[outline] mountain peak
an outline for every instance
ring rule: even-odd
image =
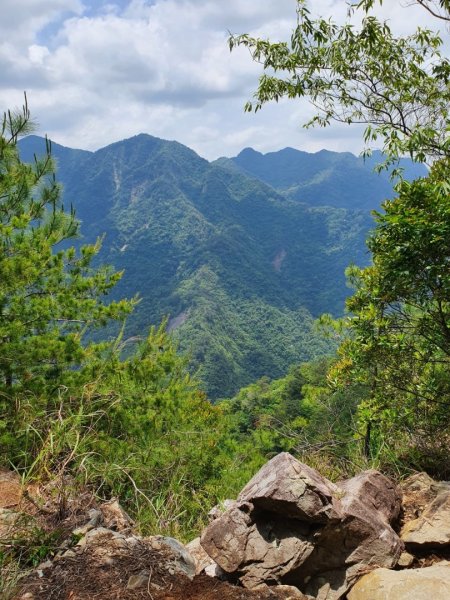
[[[245,147],[238,155],[238,157],[244,158],[255,157],[262,157],[263,155],[261,152],[257,151],[251,147]]]

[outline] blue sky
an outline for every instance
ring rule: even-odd
[[[19,106],[26,89],[32,113],[40,125],[39,131],[68,146],[91,149],[143,132],[184,143],[209,159],[234,155],[248,145],[264,152],[290,146],[314,152],[323,148],[359,152],[362,148],[360,129],[341,125],[323,130],[306,131],[300,127],[312,110],[308,103],[289,101],[267,107],[256,115],[245,114],[242,108],[256,86],[260,69],[242,48],[230,55],[227,44],[227,32],[248,33],[287,40],[295,21],[296,0],[91,0],[2,0],[0,27],[0,109]],[[426,23],[426,13],[418,8],[402,8],[403,0],[387,0],[383,13],[399,31]],[[312,4],[318,13],[343,19],[347,8],[346,0],[315,0]]]

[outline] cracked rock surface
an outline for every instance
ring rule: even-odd
[[[201,545],[208,554],[230,578],[236,579],[247,588],[254,589],[263,583],[293,585],[302,592],[326,600],[337,600],[343,597],[360,574],[377,566],[390,568],[396,565],[404,545],[390,525],[399,515],[401,503],[401,491],[391,480],[375,470],[367,471],[337,486],[286,452],[276,456],[263,467],[242,490],[235,504],[214,520],[204,531],[201,538]]]

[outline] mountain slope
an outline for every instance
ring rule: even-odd
[[[375,165],[382,162],[384,156],[376,150],[371,157],[365,159],[356,157],[350,153],[338,153],[325,150],[315,153],[309,153],[289,148],[274,152],[262,154],[250,148],[246,148],[237,156],[231,159],[221,158],[216,163],[231,170],[252,176],[270,185],[280,193],[291,199],[307,203],[313,206],[331,206],[343,208],[369,210],[376,209],[384,199],[392,197],[392,183],[388,173],[384,171],[379,174],[374,172]],[[427,171],[424,165],[402,160],[399,165],[404,169],[404,175],[408,180],[426,175]]]
[[[59,164],[59,178],[64,186],[64,203],[73,205],[81,222],[84,241],[93,241],[97,236],[105,234],[100,260],[126,272],[112,295],[130,297],[138,292],[142,299],[127,326],[129,335],[144,335],[150,324],[158,324],[166,315],[182,349],[190,353],[194,369],[199,369],[211,399],[228,395],[261,375],[282,376],[290,365],[330,351],[329,342],[320,339],[312,328],[313,318],[323,312],[341,313],[347,292],[343,270],[352,261],[362,264],[368,261],[364,241],[372,220],[367,212],[342,208],[308,206],[281,194],[265,183],[220,163],[209,163],[181,144],[142,134],[93,152],[73,150],[54,144],[52,148]],[[43,140],[32,136],[21,141],[22,155],[28,158],[45,146]]]

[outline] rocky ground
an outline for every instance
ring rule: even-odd
[[[377,471],[367,471],[349,480],[334,484],[284,452],[265,465],[246,486],[237,498],[211,511],[211,521],[200,537],[186,546],[174,539],[155,536],[143,538],[135,534],[132,522],[116,501],[98,504],[91,495],[66,497],[47,489],[24,488],[12,473],[0,472],[0,539],[6,549],[30,532],[30,523],[51,537],[57,531],[56,541],[48,559],[20,580],[9,593],[8,600],[164,599],[169,600],[201,599],[206,600],[250,599],[267,600],[303,598],[322,600],[422,600],[447,600],[450,596],[450,483],[434,481],[423,473],[414,475],[399,485]]]

